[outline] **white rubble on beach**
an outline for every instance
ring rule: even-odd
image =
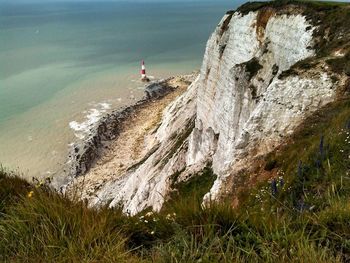
[[[200,171],[210,162],[217,178],[209,193],[205,196],[205,200],[216,199],[227,190],[226,180],[242,169],[249,167],[254,159],[269,152],[282,143],[284,138],[293,132],[296,127],[308,116],[324,105],[334,100],[335,94],[329,75],[316,70],[297,75],[291,75],[278,78],[281,73],[299,61],[314,55],[313,44],[313,28],[302,15],[279,15],[271,13],[266,25],[261,25],[257,12],[250,12],[245,15],[237,13],[225,15],[208,41],[200,74],[184,94],[173,102],[165,109],[160,126],[154,135],[152,145],[157,149],[142,163],[116,180],[106,182],[89,200],[91,205],[98,205],[109,201],[111,207],[122,204],[126,213],[135,214],[148,207],[160,210],[170,189],[173,174],[182,171],[181,177]],[[253,72],[249,72],[248,67],[249,63],[259,67]]]

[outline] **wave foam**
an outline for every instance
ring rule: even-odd
[[[72,121],[69,123],[69,127],[73,130],[75,131],[75,136],[80,139],[84,139],[89,132],[89,131],[94,125],[94,124],[98,122],[101,117],[103,113],[107,112],[107,110],[111,108],[111,104],[104,102],[96,104],[95,105],[96,107],[83,112],[88,114],[85,116],[85,120],[81,122],[76,121]]]

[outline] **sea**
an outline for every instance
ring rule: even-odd
[[[140,80],[140,61],[145,60],[147,73],[153,79],[160,79],[175,75],[190,73],[200,68],[206,42],[209,37],[226,11],[237,7],[238,2],[226,0],[198,1],[116,1],[108,2],[98,1],[92,2],[76,1],[58,2],[52,1],[32,2],[11,0],[7,2],[0,2],[0,163],[4,168],[15,171],[27,178],[39,178],[59,176],[66,161],[69,147],[74,142],[85,137],[88,129],[102,116],[112,110],[135,102],[143,96],[144,85]]]

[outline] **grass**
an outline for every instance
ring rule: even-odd
[[[273,7],[271,8],[281,9],[286,7],[286,5],[295,5],[301,7],[312,9],[318,12],[327,11],[341,7],[345,6],[349,3],[338,1],[340,2],[330,1],[323,1],[303,0],[277,0],[273,1],[263,2],[257,1],[259,2],[251,1],[253,2],[248,2],[242,5],[236,10],[244,15],[247,14],[252,11],[254,12],[266,7]],[[234,11],[228,11],[229,14],[233,12]]]
[[[0,168],[0,262],[189,262],[350,262],[350,98],[345,97],[328,105],[311,116],[300,126],[284,145],[265,157],[264,165],[256,173],[271,173],[270,180],[245,186],[239,195],[239,208],[231,207],[232,200],[228,199],[220,203],[211,203],[205,209],[202,205],[203,195],[208,192],[216,177],[208,167],[185,182],[178,182],[178,174],[174,174],[172,181],[174,190],[161,211],[155,214],[149,210],[134,216],[124,215],[119,208],[111,209],[104,207],[97,209],[89,208],[85,202],[70,199],[52,190],[44,183],[28,183],[13,173]],[[326,62],[337,72],[344,69],[347,75],[348,54],[343,58],[333,58]],[[333,11],[324,17],[324,23],[330,27],[340,27],[348,15],[336,17]],[[173,155],[193,128],[193,122],[176,136],[176,141],[168,156]],[[345,42],[337,43],[335,34],[328,42],[320,45],[319,54],[328,53],[338,44],[347,46]],[[339,4],[314,2],[309,4],[319,12],[339,9]],[[242,12],[247,12],[263,5],[277,6],[281,3],[253,3],[241,7]],[[253,77],[259,69],[259,65],[252,61],[247,66]],[[308,61],[303,61],[299,66],[306,69],[310,66]]]
[[[122,214],[120,209],[91,209],[83,202],[72,201],[42,185],[32,185],[17,177],[4,171],[0,172],[1,215],[0,220],[0,261],[13,262],[185,262],[348,262],[350,258],[350,114],[350,103],[347,98],[333,104],[309,118],[290,139],[286,145],[267,157],[266,170],[277,171],[282,178],[276,178],[275,192],[270,182],[263,182],[253,187],[247,187],[237,210],[231,207],[230,202],[213,203],[204,209],[201,203],[203,195],[208,191],[216,177],[208,167],[185,182],[177,182],[175,174],[173,178],[174,191],[161,211],[157,213],[146,211],[130,218]]]
[[[237,11],[243,14],[246,14],[252,11],[259,11],[259,15],[268,14],[269,8],[273,8],[277,13],[289,14],[295,12],[296,8],[291,9],[287,6],[291,5],[300,9],[298,12],[304,15],[310,24],[314,26],[313,37],[315,41],[313,48],[316,52],[316,56],[299,62],[294,65],[288,70],[282,73],[279,78],[283,78],[287,76],[298,74],[298,71],[304,71],[315,67],[320,61],[324,60],[333,72],[340,74],[344,73],[350,77],[350,27],[348,26],[350,19],[350,4],[345,2],[319,1],[278,0],[280,1],[260,2],[249,2],[239,7]],[[341,51],[344,55],[340,57],[335,57],[333,53]],[[228,12],[232,15],[233,11]]]
[[[5,206],[2,206],[0,220],[0,261],[11,262],[75,262],[79,261],[88,262],[139,262],[136,258],[132,256],[126,246],[126,239],[121,235],[115,218],[120,218],[120,212],[106,209],[96,210],[88,209],[84,203],[71,201],[67,198],[54,192],[45,186],[31,186],[19,178],[1,171],[0,176],[1,185],[0,192],[1,200],[5,200]]]

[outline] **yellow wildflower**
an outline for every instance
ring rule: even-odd
[[[30,191],[27,195],[28,198],[31,198],[33,196],[34,192],[35,191]]]
[[[45,183],[41,181],[37,183],[35,187],[38,188],[42,187],[44,184]]]

